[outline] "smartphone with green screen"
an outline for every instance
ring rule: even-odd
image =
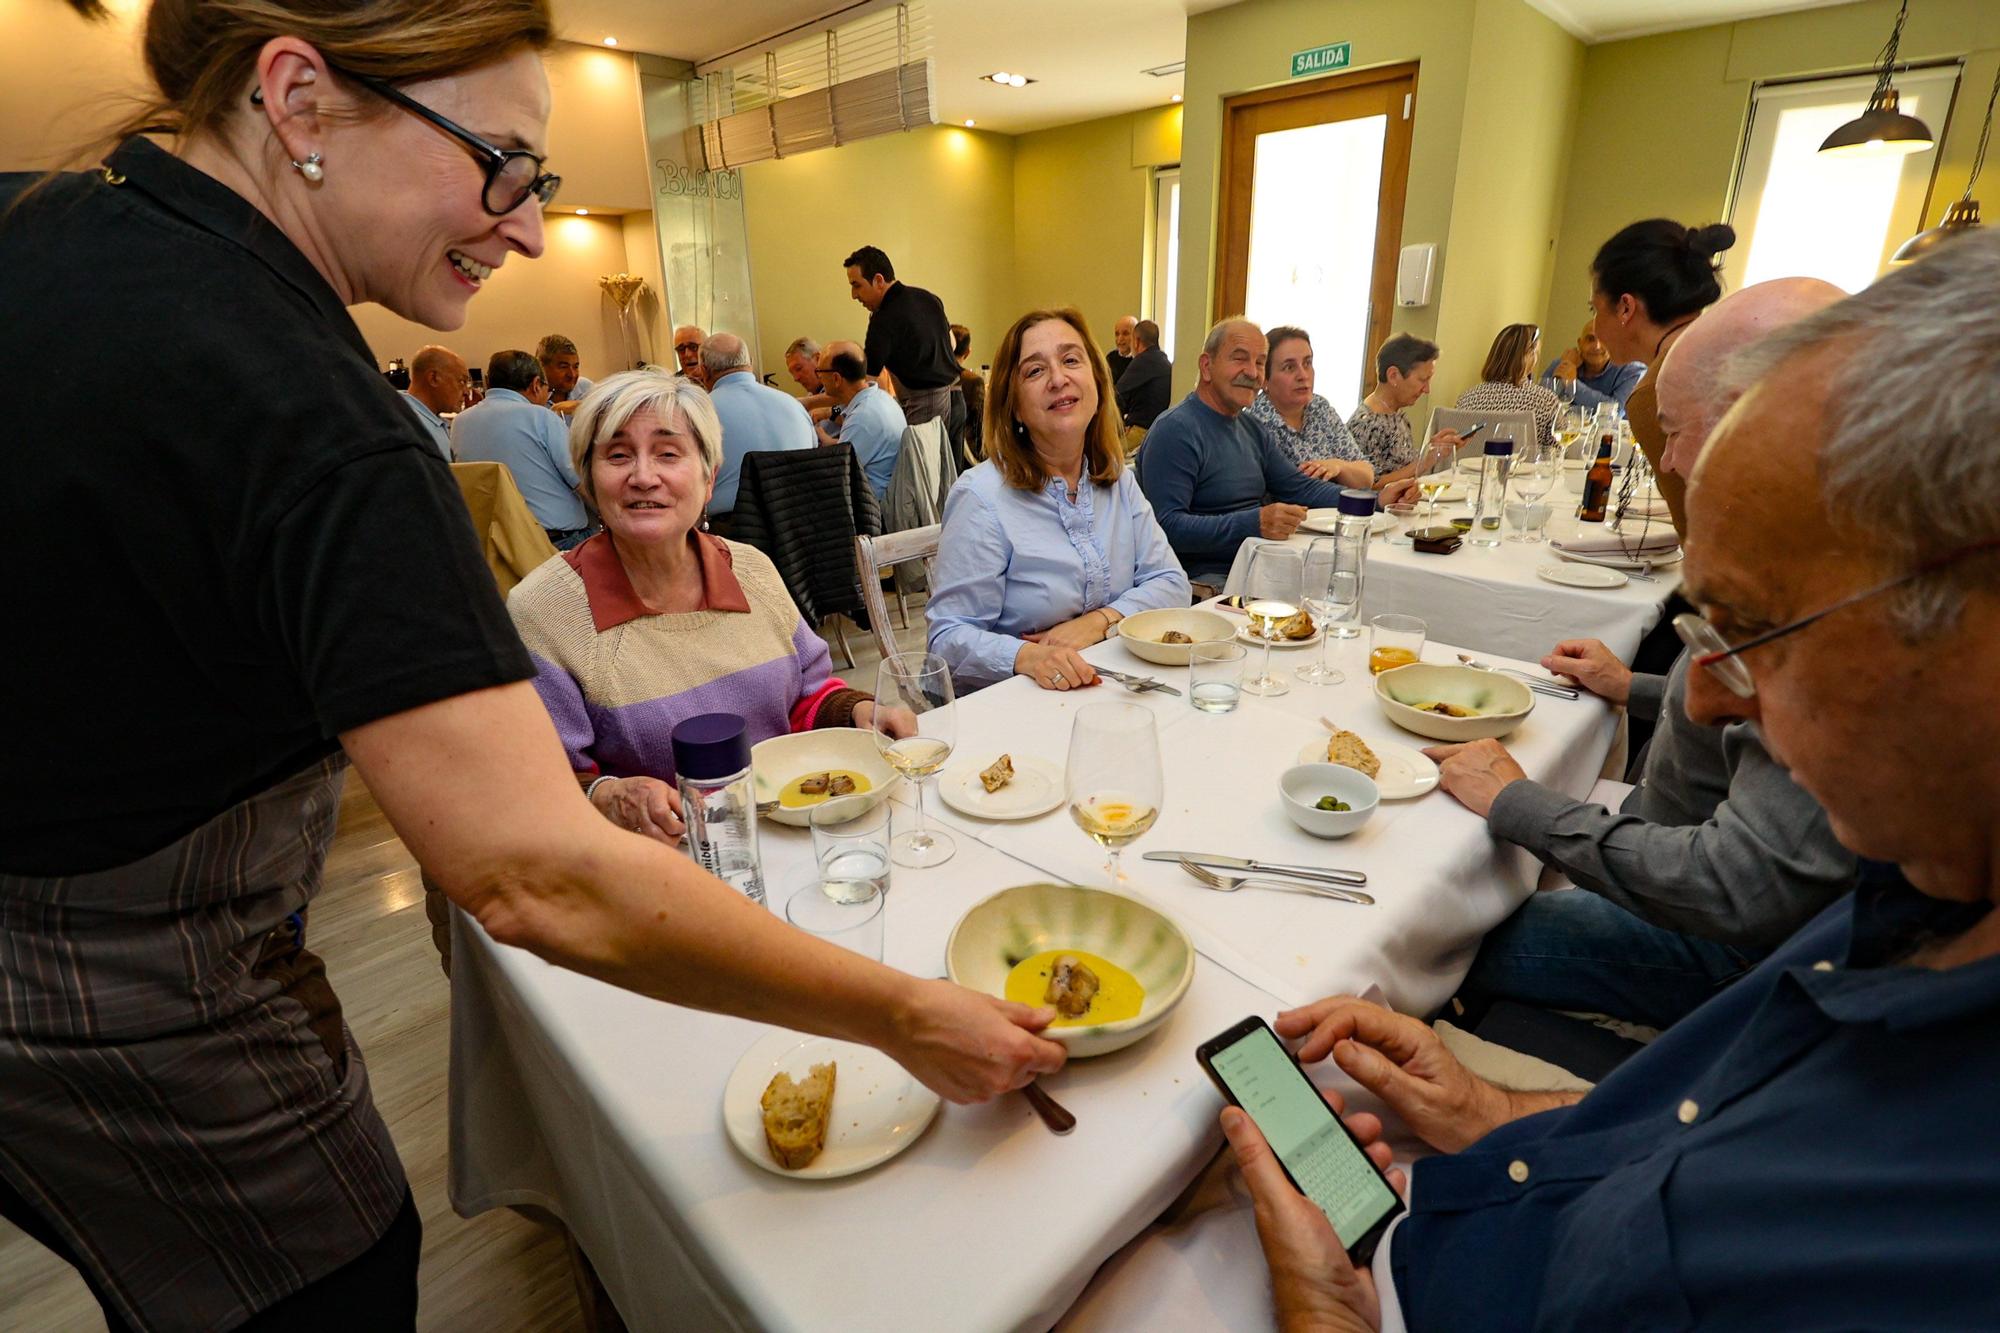
[[[1404,1210],[1403,1201],[1269,1026],[1254,1014],[1203,1044],[1197,1050],[1198,1061],[1226,1098],[1246,1112],[1264,1135],[1293,1185],[1325,1214],[1357,1268],[1367,1264],[1390,1223]]]

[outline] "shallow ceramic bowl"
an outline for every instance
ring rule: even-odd
[[[1243,623],[1218,612],[1196,608],[1147,610],[1118,621],[1118,631],[1127,648],[1142,659],[1162,665],[1188,666],[1191,644],[1164,644],[1158,641],[1166,632],[1177,630],[1188,635],[1197,643],[1230,640]]]
[[[1341,838],[1358,830],[1372,816],[1379,802],[1379,791],[1374,781],[1354,768],[1323,762],[1296,765],[1281,774],[1279,782],[1281,801],[1288,817],[1304,831],[1321,838]],[[1315,808],[1319,799],[1331,795],[1352,807],[1346,811],[1331,811]]]
[[[1438,740],[1454,742],[1503,737],[1518,728],[1534,708],[1534,695],[1524,683],[1509,676],[1460,665],[1417,663],[1392,669],[1374,677],[1376,700],[1391,721],[1411,732]],[[1443,702],[1476,710],[1476,716],[1460,718],[1426,711],[1410,705],[1427,702]]]
[[[993,996],[1004,996],[1006,976],[1020,960],[1051,949],[1073,948],[1096,954],[1128,970],[1146,990],[1139,1016],[1111,1023],[1048,1028],[1044,1035],[1066,1046],[1071,1057],[1096,1056],[1123,1048],[1151,1032],[1181,1000],[1192,980],[1196,953],[1186,933],[1171,919],[1141,901],[1109,891],[1057,884],[1032,884],[1006,889],[976,905],[954,926],[946,947],[946,969],[951,981]]]
[[[856,817],[884,801],[897,775],[880,753],[871,731],[857,728],[825,728],[775,737],[757,744],[751,750],[755,797],[760,803],[777,800],[782,787],[805,774],[834,769],[845,769],[865,775],[870,784],[869,790],[840,799]],[[794,826],[809,827],[811,805],[781,806],[759,817]]]

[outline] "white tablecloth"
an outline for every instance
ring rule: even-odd
[[[1638,578],[1612,590],[1573,588],[1548,582],[1535,573],[1539,566],[1562,563],[1549,545],[1503,542],[1497,547],[1477,547],[1468,540],[1455,552],[1443,556],[1426,554],[1377,536],[1370,541],[1360,619],[1386,613],[1414,614],[1426,620],[1431,635],[1474,652],[1537,661],[1562,638],[1596,637],[1629,663],[1646,633],[1659,621],[1665,601],[1679,586],[1679,564],[1656,567],[1649,582]],[[1574,500],[1560,488],[1550,497],[1559,510],[1547,529],[1552,538],[1564,539],[1577,534],[1604,535],[1604,525],[1582,524],[1563,509]],[[1240,591],[1252,543],[1245,543],[1237,555],[1224,591]],[[1469,512],[1463,503],[1439,506],[1440,520]],[[1290,542],[1302,547],[1323,534],[1301,531]]]
[[[1075,709],[1096,702],[1131,699],[1153,710],[1160,727],[1166,801],[1155,828],[1123,853],[1130,891],[1181,920],[1202,952],[1291,1005],[1380,984],[1392,1007],[1425,1014],[1444,1002],[1462,978],[1480,938],[1531,893],[1538,866],[1526,852],[1496,844],[1481,821],[1440,790],[1414,800],[1386,802],[1358,833],[1335,842],[1311,837],[1289,821],[1279,801],[1277,780],[1305,745],[1323,743],[1322,715],[1363,736],[1418,748],[1435,744],[1388,723],[1375,699],[1360,640],[1328,649],[1347,679],[1334,687],[1293,683],[1287,696],[1245,699],[1235,712],[1211,716],[1164,692],[1132,695],[1108,682],[1087,690],[1051,694],[1017,677],[969,698],[959,709],[957,761],[983,766],[1002,752],[1039,757],[1063,766]],[[1537,695],[1534,713],[1505,742],[1530,776],[1581,798],[1597,778],[1617,727],[1618,712],[1588,695],[1574,702]],[[1298,895],[1246,889],[1227,895],[1200,887],[1176,865],[1142,860],[1143,852],[1169,848],[1364,871],[1379,905],[1366,909]],[[994,825],[946,811],[941,817],[1061,880],[1103,883],[1102,854],[1060,809],[1034,820]],[[1089,660],[1124,672],[1153,675],[1186,692],[1186,670],[1147,664],[1115,640],[1087,651]],[[1271,650],[1273,665],[1288,675],[1318,654],[1317,647]],[[1452,647],[1428,643],[1425,661],[1452,662]],[[1257,671],[1263,650],[1252,648],[1247,667]]]
[[[501,1204],[537,1204],[565,1219],[634,1329],[1042,1329],[1055,1322],[1106,1258],[1162,1211],[1215,1154],[1219,1101],[1193,1059],[1195,1045],[1247,1014],[1378,981],[1393,1004],[1423,1010],[1448,997],[1480,936],[1529,892],[1525,858],[1496,851],[1482,824],[1440,793],[1384,809],[1364,832],[1339,844],[1314,841],[1290,827],[1275,803],[1275,781],[1326,712],[1365,735],[1422,743],[1390,729],[1365,694],[1366,669],[1350,649],[1350,685],[1246,702],[1231,716],[1202,716],[1169,695],[1129,696],[1108,684],[1074,695],[1045,694],[1018,680],[968,698],[958,707],[958,758],[983,764],[1002,749],[1063,761],[1074,707],[1107,698],[1139,698],[1160,717],[1168,804],[1157,828],[1127,852],[1136,893],[1178,916],[1203,951],[1190,992],[1162,1030],[1123,1052],[1076,1063],[1045,1083],[1079,1118],[1072,1136],[1052,1137],[1018,1096],[979,1108],[947,1107],[912,1149],[874,1171],[834,1182],[784,1180],[743,1160],[723,1136],[720,1106],[725,1080],[764,1026],[648,1001],[493,943],[476,925],[455,914],[450,1098],[452,1202],[466,1216]],[[1018,825],[982,825],[936,809],[930,817],[956,826],[957,856],[929,872],[896,868],[887,913],[886,961],[920,975],[938,975],[950,926],[996,889],[1053,875],[1098,882],[1098,853],[1061,811]],[[1370,909],[1259,891],[1214,895],[1138,853],[1175,845],[1362,867],[1382,905]],[[1579,795],[1590,789],[1614,722],[1602,704],[1544,700],[1512,742],[1529,771]],[[773,899],[781,904],[811,873],[806,832],[771,826],[761,836]],[[1172,675],[1107,643],[1091,653],[1106,664]],[[1250,1297],[1263,1289],[1259,1269],[1243,1276]]]

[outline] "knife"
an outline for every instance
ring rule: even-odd
[[[1283,864],[1205,853],[1169,851],[1147,851],[1142,859],[1175,863],[1182,859],[1207,867],[1268,874],[1277,874],[1295,878],[1358,886],[1368,883],[1367,876],[1363,872]]]

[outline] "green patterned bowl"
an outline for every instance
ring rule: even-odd
[[[1159,1025],[1187,991],[1194,973],[1195,951],[1186,933],[1173,920],[1143,902],[1114,892],[1045,882],[1006,889],[975,906],[956,924],[946,945],[946,972],[957,984],[998,997],[1004,994],[1006,977],[1019,960],[1047,950],[1071,948],[1097,954],[1130,971],[1146,991],[1139,1016],[1116,1022],[1049,1029],[1046,1035],[1066,1046],[1072,1057],[1089,1057],[1115,1051],[1138,1040]]]

